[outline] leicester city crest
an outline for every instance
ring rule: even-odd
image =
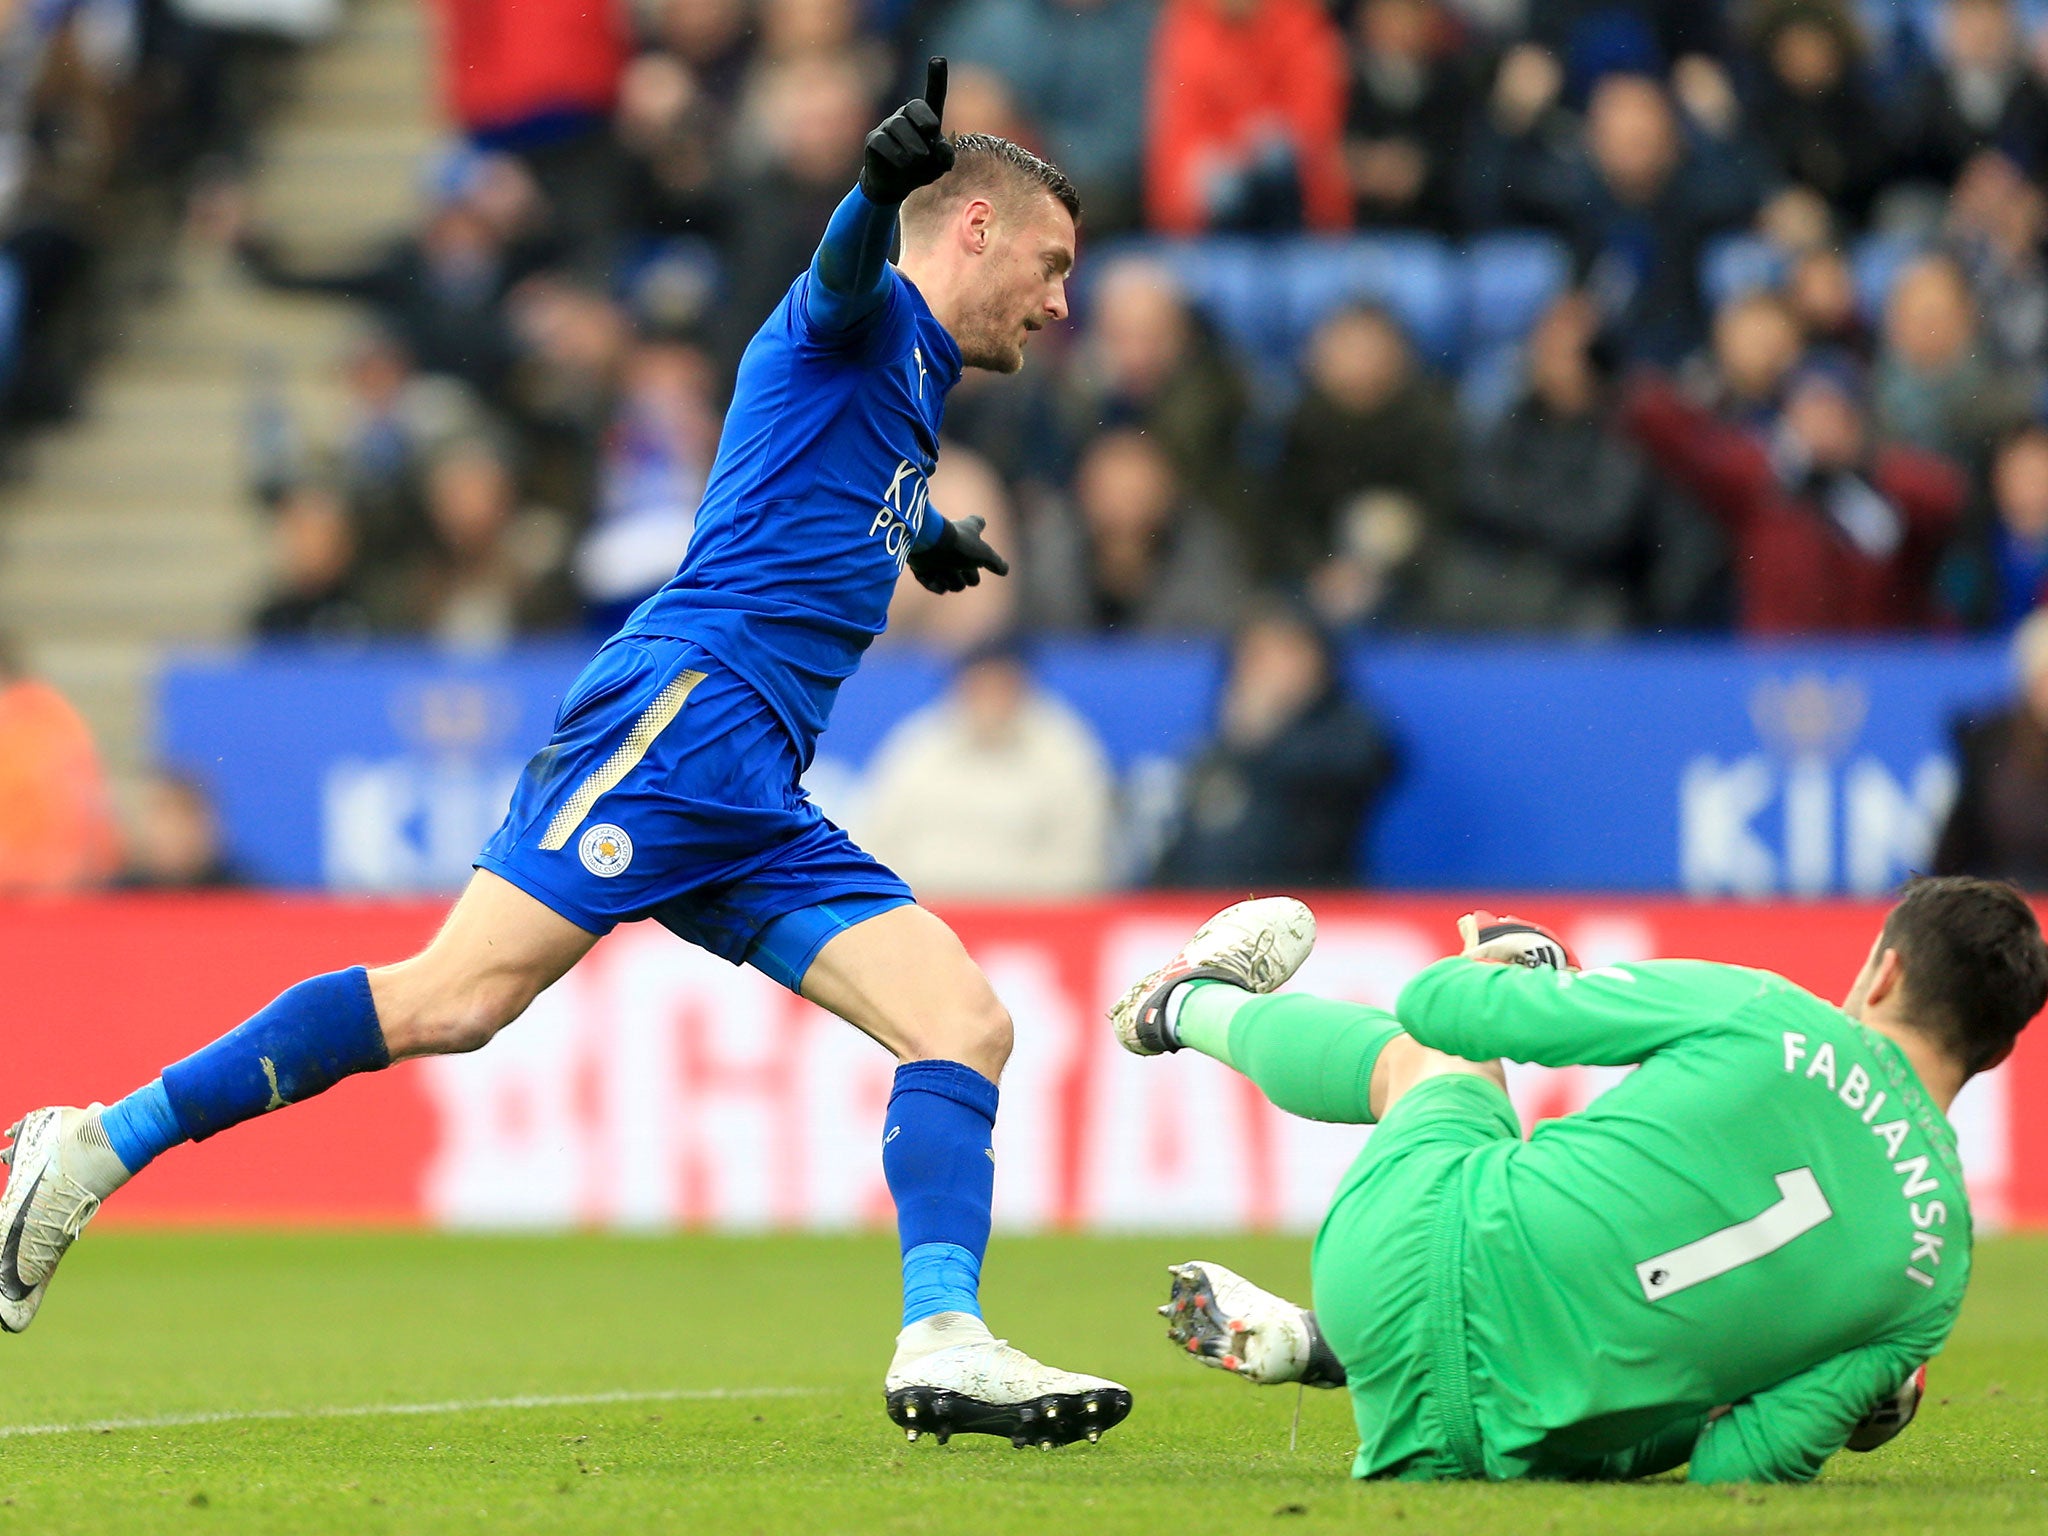
[[[601,878],[617,877],[627,869],[632,859],[633,845],[625,830],[614,824],[599,824],[588,829],[579,840],[579,854],[584,867]]]

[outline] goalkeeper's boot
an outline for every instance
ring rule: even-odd
[[[1312,1312],[1265,1291],[1218,1263],[1198,1261],[1168,1267],[1173,1279],[1169,1301],[1157,1309],[1168,1320],[1168,1339],[1203,1365],[1230,1372],[1258,1385],[1298,1383],[1327,1389],[1347,1385],[1346,1371],[1326,1341]]]
[[[4,1191],[0,1196],[0,1329],[21,1333],[34,1317],[57,1264],[108,1195],[129,1179],[129,1173],[116,1156],[100,1123],[101,1104],[85,1108],[57,1107],[35,1110],[8,1131],[13,1144],[0,1152],[0,1161],[11,1168]]]
[[[903,1329],[884,1384],[887,1413],[913,1443],[928,1434],[944,1445],[953,1434],[974,1433],[1008,1437],[1014,1447],[1049,1449],[1084,1439],[1092,1443],[1127,1416],[1133,1403],[1128,1389],[1102,1378],[1052,1369],[990,1334],[982,1320],[964,1312],[942,1312]]]
[[[1239,902],[1210,917],[1172,959],[1136,982],[1112,1008],[1110,1018],[1121,1045],[1137,1055],[1156,1055],[1180,1049],[1169,1024],[1169,1003],[1177,987],[1193,980],[1223,980],[1254,993],[1272,993],[1292,977],[1312,952],[1316,935],[1315,917],[1305,903],[1290,897],[1270,897]]]

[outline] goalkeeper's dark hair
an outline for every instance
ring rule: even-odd
[[[1081,201],[1072,181],[1056,166],[1007,138],[983,133],[964,133],[950,136],[956,159],[952,170],[929,185],[912,192],[902,205],[901,216],[904,226],[932,224],[937,216],[973,196],[988,196],[992,202],[1036,190],[1058,201],[1078,226],[1081,219]]]
[[[1951,1055],[1972,1075],[1997,1063],[2048,1001],[2048,949],[2038,920],[2025,898],[2009,883],[1966,876],[1920,877],[1909,882],[1884,924],[1879,943],[1898,952],[1907,1011],[1917,1027],[1941,1039]]]

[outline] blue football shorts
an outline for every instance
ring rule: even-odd
[[[859,848],[806,797],[794,741],[758,692],[693,641],[640,636],[613,639],[592,660],[565,696],[551,740],[523,771],[506,818],[475,864],[519,887],[577,926],[601,935],[619,923],[652,917],[686,940],[736,964],[750,963],[794,991],[825,942],[862,920],[914,900],[904,882]]]

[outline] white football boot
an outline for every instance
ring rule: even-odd
[[[0,1153],[0,1161],[11,1168],[0,1202],[0,1330],[19,1333],[33,1320],[55,1267],[106,1197],[131,1176],[115,1155],[100,1123],[101,1104],[85,1108],[55,1107],[35,1110],[8,1131],[14,1143]]]
[[[1126,1388],[1105,1379],[1053,1369],[991,1335],[983,1321],[965,1312],[942,1312],[903,1329],[884,1383],[887,1413],[913,1443],[928,1433],[942,1445],[955,1433],[977,1433],[1008,1437],[1014,1447],[1049,1449],[1084,1439],[1092,1443],[1129,1414],[1133,1397]]]
[[[1184,982],[1205,979],[1227,981],[1254,993],[1272,993],[1292,977],[1312,952],[1316,935],[1315,917],[1305,903],[1290,897],[1271,897],[1238,902],[1209,918],[1173,958],[1135,983],[1111,1010],[1110,1018],[1121,1045],[1137,1055],[1157,1055],[1181,1048],[1167,1026],[1168,1003],[1174,990]]]
[[[1345,1370],[1323,1337],[1312,1312],[1260,1288],[1224,1266],[1206,1260],[1168,1266],[1173,1279],[1169,1301],[1157,1309],[1168,1321],[1168,1339],[1203,1365],[1227,1371],[1257,1385],[1298,1383],[1329,1389],[1347,1384]]]

